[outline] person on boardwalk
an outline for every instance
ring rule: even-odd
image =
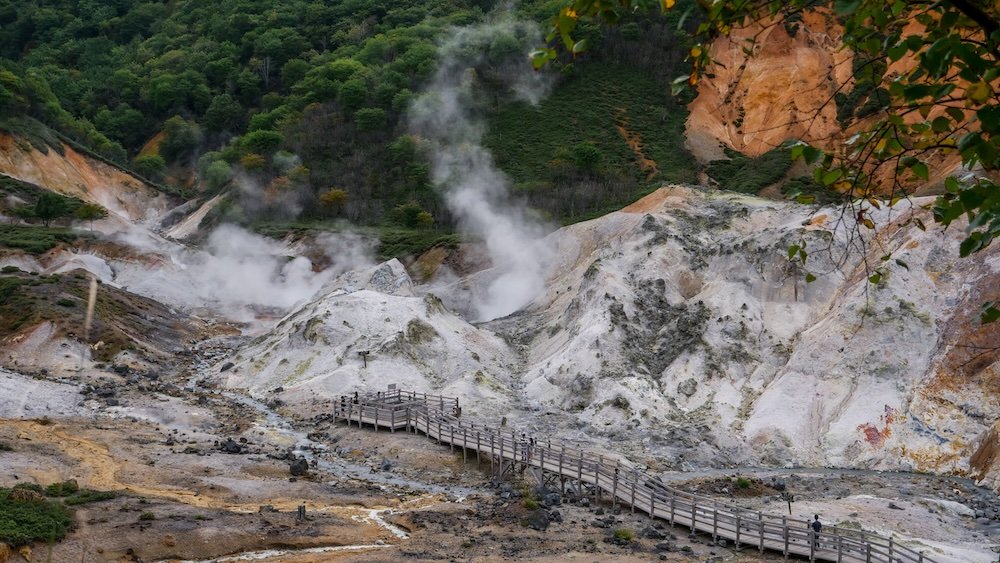
[[[814,521],[810,525],[813,532],[813,536],[814,546],[817,550],[819,547],[819,538],[820,532],[822,528],[822,524],[819,520],[818,514],[814,515]]]

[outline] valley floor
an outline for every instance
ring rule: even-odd
[[[677,560],[750,561],[777,560],[781,557],[713,542],[709,537],[689,537],[687,531],[604,505],[575,502],[545,510],[522,498],[521,484],[492,488],[487,471],[418,436],[351,429],[324,420],[271,408],[233,393],[198,388],[185,381],[119,382],[111,393],[110,374],[81,374],[78,382],[57,381],[0,371],[0,441],[12,449],[0,453],[0,487],[75,479],[84,488],[120,492],[118,498],[81,505],[75,513],[76,527],[65,539],[51,546],[51,561],[242,561],[296,562],[337,560],[350,561],[534,559],[539,561],[613,559],[619,561]],[[781,486],[794,493],[793,518],[820,512],[825,522],[852,525],[918,539],[942,561],[991,561],[988,545],[1000,541],[997,495],[966,480],[923,475],[830,470],[737,470],[752,483],[745,491],[735,483],[736,469],[664,474],[664,478],[727,501],[781,513],[787,508],[778,497]],[[289,464],[301,455],[311,466],[305,475],[291,476]],[[50,547],[39,543],[33,548],[36,559],[50,556]],[[306,519],[297,519],[296,508],[305,505]],[[614,541],[620,535],[635,535],[631,541]]]

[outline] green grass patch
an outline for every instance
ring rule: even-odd
[[[10,133],[25,141],[33,148],[45,154],[52,148],[61,155],[65,153],[63,145],[58,135],[50,128],[41,122],[31,117],[22,115],[0,118],[0,130]]]
[[[82,237],[86,237],[91,235],[75,232],[70,228],[56,227],[30,226],[16,225],[0,225],[0,246],[10,248],[20,249],[31,254],[42,254],[62,243],[72,244]]]
[[[369,235],[379,240],[376,249],[376,258],[380,261],[407,256],[420,254],[433,247],[441,245],[454,247],[462,240],[457,233],[433,229],[411,229],[398,226],[384,225],[380,226],[359,228],[352,231],[364,235]],[[296,221],[260,222],[254,223],[251,227],[253,231],[259,234],[275,238],[282,238],[291,233],[305,235],[311,232],[338,232],[342,229],[335,223],[329,221],[304,219]]]
[[[387,260],[392,258],[420,254],[433,247],[441,245],[455,247],[461,240],[458,234],[431,230],[407,229],[391,227],[382,227],[375,229],[380,242],[377,251],[377,259],[382,260]]]
[[[782,194],[788,198],[793,199],[803,196],[812,197],[814,202],[820,204],[829,204],[838,202],[843,199],[843,195],[824,186],[815,181],[811,176],[797,176],[790,179],[782,185],[781,190]]]
[[[0,543],[6,543],[16,547],[36,541],[56,541],[64,537],[73,524],[73,514],[61,501],[46,499],[35,491],[0,488]]]
[[[45,492],[46,496],[55,497],[66,497],[78,493],[80,489],[77,482],[74,480],[66,480],[68,481],[58,482],[51,484],[45,488]]]
[[[633,530],[626,528],[620,528],[614,531],[613,536],[616,540],[627,542],[632,542],[635,538],[635,533]]]
[[[118,493],[111,491],[97,491],[84,489],[65,498],[64,503],[69,506],[74,506],[113,499],[119,497]]]
[[[792,164],[789,148],[779,147],[768,152],[756,158],[752,158],[730,149],[726,149],[725,153],[730,159],[712,161],[706,166],[706,171],[709,176],[718,182],[721,189],[747,194],[757,194],[761,189],[781,181],[786,175]]]
[[[531,182],[549,176],[550,165],[560,147],[571,149],[581,144],[593,144],[600,156],[597,165],[603,174],[645,178],[638,166],[636,153],[617,128],[622,125],[639,140],[645,157],[655,162],[660,173],[654,178],[660,181],[690,182],[696,179],[694,160],[684,146],[684,123],[688,114],[686,108],[671,99],[666,89],[646,73],[633,67],[603,63],[578,64],[573,75],[560,81],[549,96],[536,106],[521,102],[509,104],[491,118],[485,144],[492,152],[499,166],[517,183]]]

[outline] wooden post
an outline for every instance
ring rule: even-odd
[[[866,563],[871,563],[871,543],[867,541],[866,546]]]
[[[638,478],[638,468],[634,468],[633,473],[631,489],[631,502],[630,500],[631,507],[631,511],[634,515],[635,511],[635,504],[636,490]]]
[[[375,407],[374,424],[375,431],[377,434],[378,430],[379,424],[378,418],[379,410],[378,406]]]
[[[390,432],[393,433],[395,432],[395,409],[394,409],[390,411],[391,414],[390,419],[391,417],[390,424]]]
[[[481,466],[481,451],[480,438],[481,438],[479,429],[476,432],[476,447],[477,467]]]
[[[675,520],[675,501],[676,497],[672,495],[670,498],[670,517],[669,519],[671,528],[674,528]]]
[[[739,511],[736,514],[736,526],[735,547],[738,552],[740,547],[741,521],[741,517]]]
[[[759,538],[759,549],[762,554],[764,550],[764,525],[762,512],[758,511]]]
[[[891,561],[894,555],[894,550],[893,539],[891,535],[889,535],[888,542],[889,559]]]
[[[789,529],[787,523],[787,517],[783,515],[782,517],[783,535],[784,545],[783,550],[783,554],[786,560],[788,558],[789,550]]]
[[[696,525],[697,511],[697,505],[696,501],[692,498],[691,523],[691,536],[697,533]]]
[[[655,518],[655,505],[656,491],[650,487],[650,503],[649,514],[651,518]]]
[[[616,461],[616,466],[614,472],[612,487],[612,503],[613,507],[617,507],[618,503],[617,489],[618,485],[619,477],[619,469]]]
[[[454,452],[455,445],[454,432],[454,427],[451,423],[449,426],[450,430],[450,439],[451,451]]]
[[[564,452],[565,448],[563,445],[560,450],[559,459],[559,464],[558,471],[561,476],[563,475]],[[564,481],[563,483],[563,488],[564,486]]]
[[[842,536],[838,534],[837,537],[837,563],[842,563],[843,546],[842,545]]]
[[[347,422],[348,427],[350,427],[351,419],[353,408],[353,403],[349,403],[348,405]]]
[[[713,500],[713,529],[712,533],[713,537],[713,542],[716,542],[718,538],[718,514],[717,501]]]
[[[601,489],[599,485],[600,476],[599,473],[599,468],[600,466],[596,464],[592,464],[594,476],[594,492],[595,502],[601,502]]]
[[[467,431],[463,426],[462,430],[463,442],[463,464],[467,464],[467,452],[468,448],[467,439]]]

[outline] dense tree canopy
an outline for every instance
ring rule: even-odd
[[[453,27],[485,22],[491,12],[510,9],[496,0],[404,0],[387,4],[363,0],[320,2],[305,0],[221,0],[217,2],[136,0],[103,2],[0,0],[0,128],[56,148],[66,138],[151,180],[173,184],[187,190],[225,190],[233,181],[296,188],[264,190],[272,198],[291,197],[309,220],[332,215],[320,196],[334,184],[348,195],[333,214],[366,224],[412,225],[394,220],[395,209],[412,203],[432,217],[419,225],[453,226],[447,210],[430,181],[424,145],[407,133],[406,108],[438,68],[438,45]],[[666,94],[669,80],[681,66],[687,44],[673,32],[678,19],[670,13],[663,18],[635,20],[630,31],[584,29],[594,44],[586,64],[566,65],[552,73],[555,87],[543,110],[513,100],[502,74],[524,63],[523,54],[534,42],[513,34],[501,35],[487,47],[474,75],[486,102],[474,108],[489,119],[487,142],[500,164],[513,178],[517,195],[559,221],[577,220],[619,206],[667,181],[694,181],[696,169],[683,146],[681,134],[686,110]],[[269,206],[245,199],[255,190],[241,190],[226,209],[241,220],[267,220]],[[516,16],[541,24],[558,11],[563,0],[529,0],[518,4]],[[634,165],[643,158],[659,164],[652,176]],[[295,167],[280,162],[288,152],[295,156]],[[631,142],[618,134],[625,119]],[[647,153],[635,154],[636,138]]]

